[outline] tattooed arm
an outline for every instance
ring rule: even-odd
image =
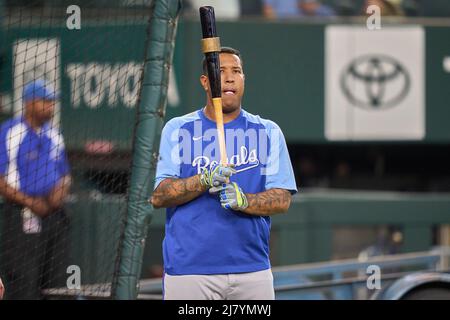
[[[196,198],[206,191],[209,187],[201,185],[200,179],[200,175],[196,175],[191,177],[182,179],[172,178],[164,179],[158,186],[154,192],[150,200],[151,204],[156,208],[168,207],[172,207],[184,204]]]
[[[289,208],[291,201],[291,194],[288,190],[275,188],[266,191],[254,194],[245,194],[248,202],[248,206],[243,212],[251,215],[266,216],[274,215],[274,214],[287,212]]]

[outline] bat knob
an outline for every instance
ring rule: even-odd
[[[214,17],[214,8],[211,6],[201,6],[199,9],[200,16],[201,15],[213,15]]]

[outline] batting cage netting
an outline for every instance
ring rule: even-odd
[[[179,6],[177,1],[123,0],[95,1],[91,0],[77,1],[75,5],[65,0],[19,1],[0,0],[0,189],[2,198],[0,202],[0,275],[5,286],[7,299],[77,298],[135,298],[136,288],[150,207],[146,201],[151,188],[154,152],[157,148],[166,99],[167,85]],[[169,14],[171,1],[175,4],[173,17]],[[139,158],[140,164],[133,160],[133,154]]]

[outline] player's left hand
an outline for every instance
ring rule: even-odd
[[[217,190],[209,190],[212,191],[218,191],[221,204],[222,207],[226,209],[239,210],[241,211],[247,209],[248,205],[247,197],[237,183],[232,182],[227,184],[222,184],[222,187],[214,188]]]

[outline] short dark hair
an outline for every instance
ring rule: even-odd
[[[238,56],[240,60],[241,66],[243,69],[243,60],[240,51],[231,47],[221,47],[221,49],[220,53],[234,54],[234,55]],[[202,67],[203,75],[206,75],[207,77],[207,67],[206,58],[204,57],[202,61]]]

